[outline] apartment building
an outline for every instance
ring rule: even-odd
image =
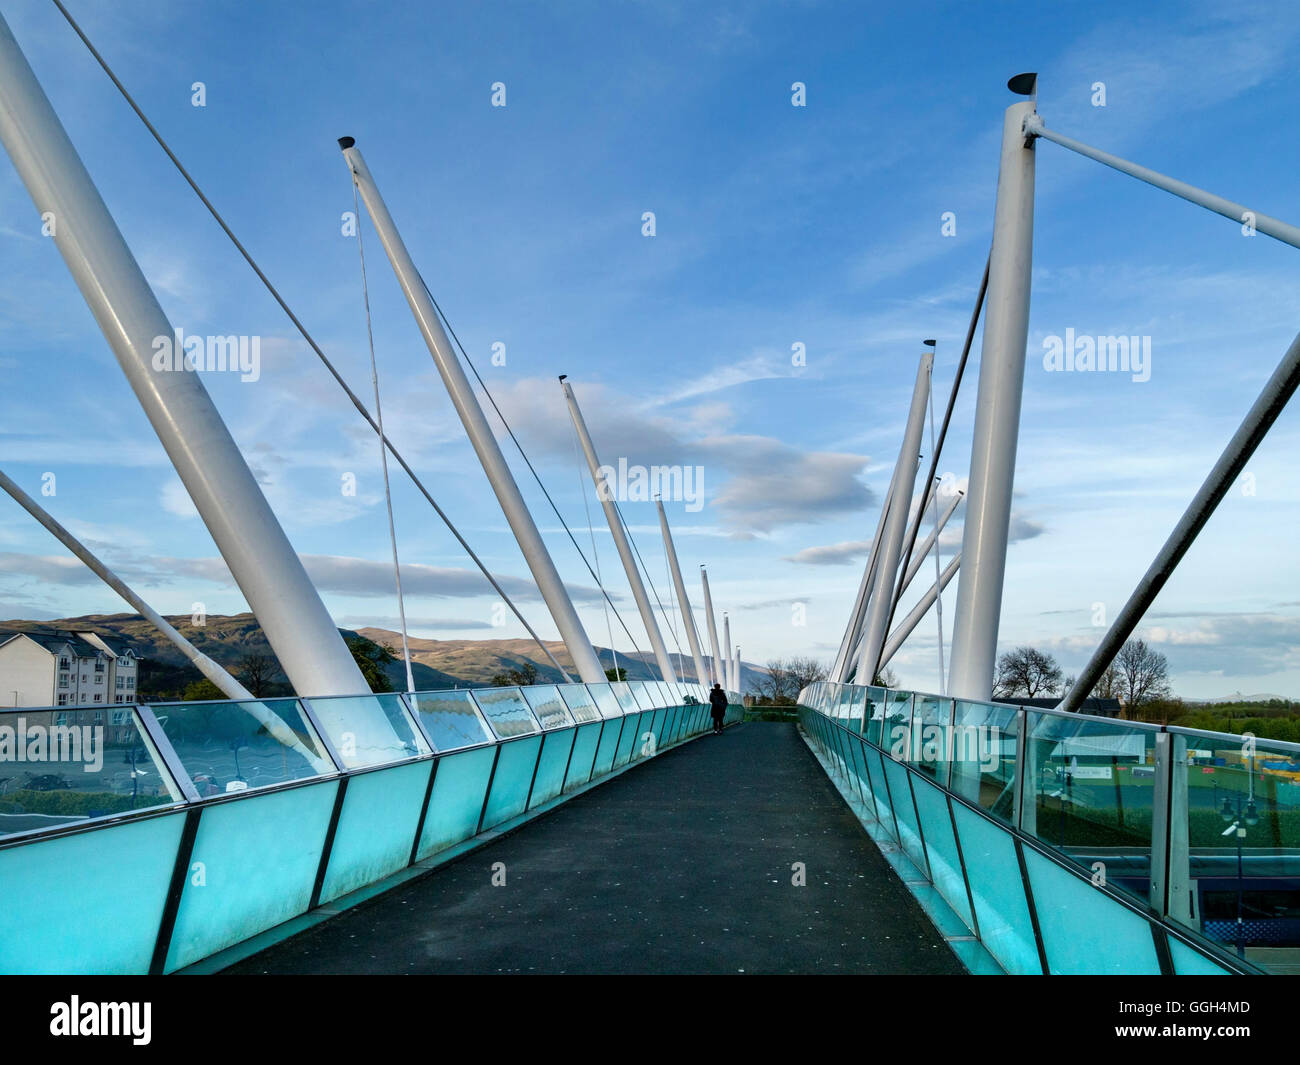
[[[133,703],[137,700],[138,660],[131,649],[107,641],[97,633],[56,630],[35,630],[11,635],[0,634],[0,707],[94,707]]]

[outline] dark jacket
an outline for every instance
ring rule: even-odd
[[[726,693],[718,689],[712,689],[710,693],[709,699],[713,716],[720,717],[724,715],[728,706],[728,699]]]

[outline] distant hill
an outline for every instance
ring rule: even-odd
[[[560,674],[531,639],[469,640],[410,639],[412,671],[417,690],[488,685],[496,674],[533,664],[539,683],[560,681]],[[187,685],[202,676],[181,653],[144,618],[135,614],[97,614],[46,621],[20,620],[0,621],[0,638],[10,633],[44,629],[91,631],[130,647],[142,660],[139,689],[141,700],[178,700]],[[204,626],[194,626],[190,615],[167,616],[167,620],[199,649],[236,676],[246,655],[261,655],[276,660],[260,627],[251,612],[228,616],[208,615]],[[388,663],[385,673],[396,691],[407,687],[399,633],[379,628],[364,628],[357,630],[339,629],[345,637],[360,636],[391,648],[399,660]],[[617,662],[631,680],[658,677],[651,654],[617,653]],[[290,694],[288,681],[277,662],[265,695]],[[577,679],[572,660],[559,641],[546,644],[551,653]],[[695,680],[692,659],[673,654],[673,663],[681,679]],[[742,690],[749,690],[763,670],[742,662]],[[596,648],[603,666],[613,667],[615,655],[609,648]]]

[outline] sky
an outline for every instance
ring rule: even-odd
[[[935,416],[946,404],[991,236],[1007,77],[1038,71],[1038,109],[1048,127],[1295,223],[1299,147],[1293,135],[1300,11],[1289,4],[625,3],[197,3],[67,0],[70,10],[354,389],[372,398],[358,240],[345,231],[354,193],[336,138],[354,136],[422,274],[588,556],[642,649],[650,647],[578,453],[557,376],[568,374],[603,462],[698,468],[702,494],[665,504],[697,614],[701,563],[747,661],[836,653],[900,446],[923,339],[936,338]],[[1123,604],[1300,327],[1297,251],[1048,143],[1038,142],[1029,343],[999,648],[1033,644],[1077,671]],[[257,336],[262,357],[256,381],[214,370],[201,376],[338,624],[396,627],[397,611],[377,440],[50,3],[10,0],[4,14],[173,324],[190,336]],[[233,613],[247,608],[7,158],[0,170],[0,465],[164,614]],[[1300,697],[1300,592],[1295,561],[1300,414],[1286,410],[1137,630],[1168,658],[1175,692],[1192,699],[1261,691]],[[386,432],[541,634],[557,635],[363,211],[360,223]],[[525,635],[415,488],[393,469],[393,503],[411,633],[441,640]],[[15,504],[0,502],[0,618],[51,618],[127,608]],[[502,436],[517,479],[595,643],[629,645],[525,463]],[[1050,371],[1044,353],[1065,333],[1150,337],[1149,373]],[[670,649],[685,648],[652,502],[625,500],[623,511],[673,624],[662,623]],[[959,487],[968,475],[981,337],[979,333],[939,467]],[[903,686],[938,691],[938,635],[932,611],[891,664]],[[961,507],[940,539],[945,564],[961,541]],[[945,594],[945,658],[950,657],[956,583]],[[899,614],[925,589],[928,561]]]

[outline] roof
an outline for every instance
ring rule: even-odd
[[[28,631],[0,634],[0,642],[7,643],[11,640],[3,637],[12,637],[25,636],[52,654],[61,653],[68,647],[73,655],[79,658],[95,658],[104,652],[110,657],[116,657],[123,652],[114,648],[95,633],[76,633],[64,630],[48,629],[36,629]]]

